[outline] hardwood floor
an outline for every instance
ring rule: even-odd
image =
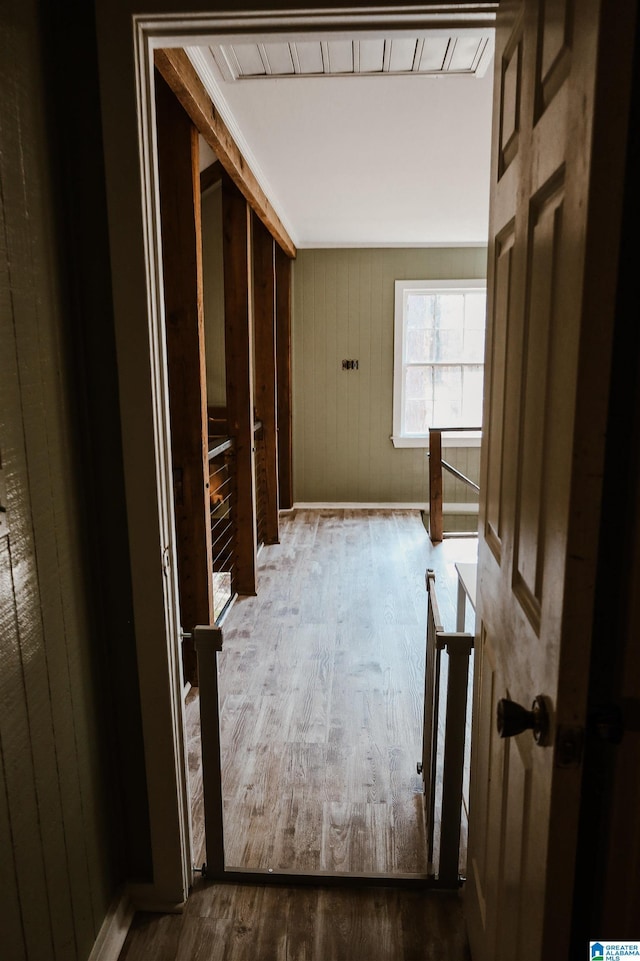
[[[217,885],[198,882],[182,915],[137,914],[118,961],[427,961],[471,961],[462,924],[460,897],[456,894],[392,890],[387,888],[354,890],[331,888],[299,888],[275,886]]]
[[[421,753],[426,615],[425,569],[435,569],[441,612],[446,628],[455,629],[456,582],[453,561],[475,557],[476,539],[450,539],[432,547],[418,511],[325,511],[295,511],[282,517],[280,544],[264,548],[260,555],[258,596],[238,599],[225,620],[219,671],[226,866],[258,869],[319,870],[342,872],[425,873],[427,869],[423,824],[421,780],[415,769]],[[204,861],[199,760],[199,722],[196,690],[187,705],[193,784],[197,863]]]
[[[477,542],[474,538],[452,538],[432,547],[418,511],[295,511],[281,516],[281,543],[260,551],[258,596],[238,599],[226,616],[219,669],[226,867],[378,873],[388,875],[427,872],[420,781],[415,765],[421,754],[426,615],[425,569],[435,569],[440,609],[445,628],[455,630],[456,579],[454,561],[475,559]],[[197,881],[183,916],[137,916],[119,961],[206,959],[349,961],[426,958],[467,961],[459,895],[394,889],[224,885]],[[204,846],[198,691],[192,690],[186,700],[196,865],[205,861]]]

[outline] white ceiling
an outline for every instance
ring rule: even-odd
[[[185,50],[297,248],[336,246],[404,246],[474,245],[487,243],[493,60],[492,31],[460,31],[448,38],[439,33],[416,36],[352,38],[338,42],[318,38],[316,45],[295,43],[289,38],[256,38],[264,43],[207,38],[207,44]],[[205,152],[203,165],[212,155]]]

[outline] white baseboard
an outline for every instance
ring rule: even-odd
[[[118,961],[122,949],[135,914],[135,907],[130,898],[128,892],[124,891],[113,901],[106,915],[91,952],[88,961]]]
[[[378,509],[383,510],[428,510],[428,504],[424,503],[384,502],[295,502],[292,509],[311,510],[320,510],[324,509],[343,510],[374,510]]]
[[[136,911],[160,913],[182,913],[186,902],[164,902],[158,901],[152,884],[129,884],[115,897],[108,910],[87,961],[118,961],[128,933],[134,918]]]
[[[443,514],[478,514],[479,506],[477,502],[445,502],[443,505]]]
[[[429,513],[429,504],[422,502],[390,502],[386,503],[344,502],[296,502],[291,510],[356,510],[360,509],[365,510],[419,510],[425,513]],[[471,502],[444,502],[443,507],[443,514],[478,514],[478,504]]]

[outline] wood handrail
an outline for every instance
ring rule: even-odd
[[[432,431],[437,431],[441,433],[450,432],[469,432],[482,433],[482,427],[469,427],[453,426],[451,427],[432,427],[428,428],[430,435]]]
[[[216,438],[214,444],[208,449],[208,460],[211,461],[227,450],[232,449],[234,445],[234,438]]]
[[[434,570],[428,568],[426,573],[427,603],[427,618],[422,760],[418,770],[422,774],[425,808],[428,860],[431,871],[437,865],[437,877],[444,887],[454,888],[460,884],[459,869],[468,683],[470,659],[474,644],[473,635],[463,632],[445,632],[442,625],[436,595]],[[442,754],[442,787],[438,817],[440,828],[438,843],[435,843],[435,831],[438,775],[438,759]],[[440,680],[447,684],[446,714],[444,719],[440,717]],[[447,654],[447,670],[444,676],[441,667],[442,655]],[[445,738],[441,742],[441,729]]]

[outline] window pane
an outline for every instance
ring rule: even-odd
[[[432,361],[434,358],[434,339],[437,333],[431,328],[407,330],[405,340],[405,362],[410,363],[418,363]]]
[[[437,294],[433,296],[434,304],[434,323],[436,330],[435,352],[429,359],[433,361],[448,362],[459,360],[462,352],[464,340],[464,297],[460,294]]]
[[[484,330],[466,329],[464,335],[464,345],[462,351],[460,352],[459,359],[465,362],[476,363],[482,363],[484,358]]]
[[[463,352],[464,342],[464,331],[461,324],[459,328],[442,328],[436,332],[437,343],[438,347],[436,356],[429,358],[431,361],[450,362],[459,361]]]
[[[403,432],[409,434],[425,434],[433,418],[433,367],[412,367],[405,370],[405,399]]]
[[[439,363],[482,362],[484,346],[484,294],[440,293],[427,294],[406,292],[405,301],[405,363]]]
[[[443,427],[473,427],[481,425],[482,407],[483,365],[445,365],[434,367],[425,366],[406,368],[405,373],[405,409],[404,434],[427,434],[430,426]]]
[[[443,329],[459,330],[461,333],[464,325],[464,311],[465,298],[463,294],[454,293],[450,294],[446,293],[436,295],[436,316],[438,319],[438,326]]]
[[[415,286],[403,285],[402,314],[403,355],[404,407],[400,414],[399,432],[408,435],[427,435],[430,426],[453,427],[481,426],[486,305],[486,292],[471,284],[468,288],[463,281],[461,287]]]
[[[465,296],[464,347],[459,359],[468,362],[483,363],[484,357],[484,339],[486,304],[486,293],[470,293]]]
[[[461,416],[462,410],[462,368],[457,366],[436,367],[434,376],[435,386],[434,418],[433,426],[458,426],[462,424]]]
[[[423,329],[429,327],[433,327],[433,306],[431,302],[433,298],[424,294],[407,292],[405,296],[405,326],[407,330],[416,329]]]
[[[477,293],[471,293],[466,295],[465,316],[465,325],[466,329],[484,330],[485,326],[486,312],[486,292],[479,292]]]
[[[409,363],[418,363],[431,361],[434,357],[434,346],[433,297],[420,293],[406,292],[405,297],[405,361]]]
[[[463,374],[462,418],[465,426],[480,426],[482,422],[483,382],[483,368],[480,364],[473,366],[464,366]]]

